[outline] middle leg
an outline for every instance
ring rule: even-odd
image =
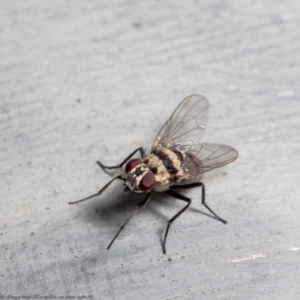
[[[185,185],[175,185],[171,186],[171,189],[188,189],[196,187],[202,187],[202,203],[206,208],[208,210],[212,213],[215,218],[225,224],[227,224],[227,221],[218,216],[206,203],[205,199],[206,199],[205,191],[205,187],[204,183],[200,182],[195,182],[197,183],[193,183]]]
[[[165,195],[166,194],[173,197],[184,201],[187,202],[187,205],[182,209],[168,221],[168,223],[164,238],[163,245],[163,254],[166,254],[166,243],[169,230],[170,226],[190,205],[192,200],[191,199],[180,194],[176,192],[171,190],[169,190],[165,191]]]

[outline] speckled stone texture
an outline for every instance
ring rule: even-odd
[[[300,97],[300,1],[294,1],[81,1],[2,1],[0,13],[0,210],[0,298],[21,296],[56,299],[172,299],[299,299],[300,229],[300,157],[299,153]],[[118,172],[103,172],[95,163],[98,159],[107,164],[118,163],[139,146],[150,146],[160,128],[183,98],[194,93],[205,95],[210,101],[209,123],[204,141],[231,145],[240,152],[237,162],[205,174],[203,181],[207,188],[207,202],[214,211],[229,222],[226,226],[198,212],[207,212],[201,205],[201,188],[183,193],[193,199],[192,205],[171,227],[167,247],[167,255],[162,254],[161,241],[168,221],[185,203],[157,193],[153,195],[148,206],[133,219],[110,250],[106,248],[116,232],[140,200],[142,195],[123,196],[121,183],[116,183],[101,196],[77,205],[69,206],[67,201],[74,201],[96,192]]]

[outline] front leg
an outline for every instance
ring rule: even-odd
[[[109,250],[112,245],[120,233],[126,226],[136,213],[145,207],[148,203],[150,199],[150,193],[147,193],[146,196],[142,202],[138,204],[138,205],[131,215],[129,217],[125,222],[120,228],[119,230],[107,248]]]
[[[140,147],[138,148],[134,151],[127,157],[118,165],[114,166],[107,166],[103,165],[100,161],[95,162],[103,169],[114,169],[122,167],[135,153],[139,151],[142,158],[144,157],[145,153],[145,151],[143,147]]]

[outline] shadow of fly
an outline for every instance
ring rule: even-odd
[[[125,164],[125,173],[117,176],[111,180],[97,193],[75,202],[69,202],[69,204],[76,204],[100,195],[110,186],[112,182],[118,179],[124,181],[124,192],[144,193],[145,196],[119,230],[106,249],[110,248],[118,236],[135,214],[146,206],[150,199],[150,193],[152,190],[164,193],[175,198],[186,202],[186,205],[169,220],[167,226],[162,244],[163,252],[166,255],[166,242],[171,224],[189,207],[192,201],[191,199],[179,193],[178,190],[183,190],[198,187],[202,187],[202,203],[215,218],[225,224],[228,222],[221,218],[206,204],[205,197],[205,187],[201,180],[204,173],[213,169],[223,166],[232,162],[238,157],[238,152],[230,146],[224,145],[205,143],[200,143],[201,139],[205,132],[208,116],[209,103],[205,97],[198,95],[191,95],[184,99],[175,110],[171,116],[166,122],[159,132],[149,153],[146,153],[142,146],[134,151],[119,164],[114,166],[107,166],[98,161],[97,164],[103,169],[113,169],[120,168]],[[140,158],[132,158],[138,151],[140,154]]]

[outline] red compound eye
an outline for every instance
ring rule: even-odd
[[[139,189],[142,191],[148,191],[152,189],[155,184],[155,178],[152,172],[147,172],[143,177],[140,182],[139,185]]]
[[[125,168],[125,172],[127,173],[133,169],[133,168],[142,163],[143,162],[139,159],[132,159],[128,161]]]

